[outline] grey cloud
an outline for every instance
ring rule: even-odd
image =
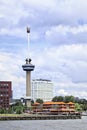
[[[5,6],[4,7],[6,8],[1,8],[2,5],[0,5],[0,18],[0,23],[2,31],[3,32],[0,32],[1,37],[3,35],[3,39],[1,39],[1,43],[6,38],[4,33],[10,36],[7,40],[8,45],[10,41],[14,41],[15,45],[15,48],[14,47],[12,48],[12,44],[11,43],[10,53],[12,50],[12,56],[8,56],[7,52],[6,55],[5,59],[9,57],[8,61],[12,63],[11,65],[11,69],[9,71],[9,66],[7,66],[7,59],[3,63],[2,53],[0,53],[1,60],[0,65],[5,67],[6,71],[8,68],[8,73],[4,73],[5,71],[0,68],[1,70],[1,75],[3,74],[2,78],[9,79],[7,78],[12,79],[14,87],[15,94],[16,96],[16,90],[17,86],[20,89],[19,92],[21,95],[21,89],[19,86],[23,85],[24,88],[25,82],[25,78],[24,71],[23,73],[21,66],[19,69],[19,65],[20,67],[24,61],[19,62],[19,60],[20,59],[24,60],[26,56],[26,48],[24,44],[26,43],[25,38],[22,42],[22,38],[26,37],[26,32],[24,33],[26,26],[30,25],[31,29],[31,44],[30,46],[33,59],[32,64],[34,61],[36,68],[35,66],[35,70],[32,74],[32,77],[37,78],[48,78],[57,83],[61,83],[64,84],[59,86],[60,89],[66,87],[66,83],[68,88],[67,87],[66,91],[61,91],[66,93],[68,93],[72,91],[72,93],[79,94],[81,97],[81,93],[77,92],[79,91],[84,89],[87,90],[87,86],[86,88],[83,82],[87,83],[87,45],[86,46],[87,40],[87,36],[86,38],[87,30],[87,19],[86,15],[87,9],[87,1],[85,0],[84,1],[80,0],[43,0],[45,1],[37,0],[21,0],[21,2],[17,0],[12,0],[14,1],[4,1]],[[16,51],[15,55],[20,55],[20,58],[18,60],[17,57],[13,59],[11,58],[14,57],[14,53],[12,49],[13,49],[17,48],[16,49]],[[23,46],[19,45],[19,48],[16,43],[24,43]],[[71,83],[69,82],[77,84],[79,84],[74,86],[73,88]],[[14,64],[17,64],[17,68],[14,69]],[[0,46],[2,47],[3,45],[6,49],[7,45],[5,44]],[[78,87],[80,82],[83,84],[79,87]],[[83,92],[83,96],[87,94]],[[77,93],[75,93],[75,89],[77,86],[76,92]],[[44,50],[44,48],[45,47],[48,49]],[[32,44],[33,42],[37,44]],[[18,38],[19,36],[19,40],[18,42]],[[34,48],[33,50],[32,52],[32,48]],[[11,70],[12,68],[13,72]],[[11,37],[16,37],[14,38]],[[7,51],[8,47],[6,50]],[[82,88],[84,85],[83,89]]]
[[[55,26],[51,28],[46,31],[45,36],[46,40],[52,44],[58,45],[67,44],[79,44],[77,43],[81,44],[79,43],[84,44],[85,43],[86,45],[87,41],[87,35],[86,37],[87,33],[87,24],[85,25],[78,26],[80,25],[76,26],[71,27],[73,26],[67,26],[61,25]]]
[[[68,46],[63,46],[56,48],[58,47],[50,48],[46,51],[41,54],[43,55],[37,56],[39,57],[34,59],[38,59],[36,63],[38,64],[36,66],[40,67],[39,71],[41,72],[46,71],[46,72],[50,72],[51,73],[47,76],[51,75],[52,78],[52,75],[54,80],[55,78],[57,82],[58,81],[62,79],[64,79],[61,81],[67,81],[69,80],[73,82],[87,82],[87,53],[87,45],[83,46],[85,45],[69,45],[71,46],[66,45]],[[41,56],[43,60],[42,61],[44,62],[39,62],[39,61],[41,58]]]
[[[4,15],[4,19],[1,19],[0,26],[1,24],[3,28],[4,27],[3,23],[4,23],[6,28],[6,25],[7,25],[8,29],[12,27],[15,28],[20,27],[20,29],[26,27],[27,25],[31,26],[32,30],[32,32],[35,32],[38,36],[37,41],[41,40],[41,39],[45,40],[46,37],[47,43],[59,44],[63,44],[82,43],[86,43],[87,39],[86,36],[86,32],[79,33],[77,34],[73,34],[72,32],[68,32],[65,34],[64,34],[60,32],[56,32],[54,31],[52,35],[48,37],[48,36],[45,35],[48,30],[53,27],[60,26],[58,25],[69,26],[77,26],[80,24],[82,25],[87,23],[87,19],[85,16],[85,12],[87,12],[87,11],[86,7],[87,3],[86,1],[82,2],[81,0],[80,1],[70,0],[72,1],[65,0],[59,1],[61,0],[52,0],[47,2],[49,3],[45,3],[45,1],[37,1],[37,2],[33,0],[33,1],[27,1],[22,0],[21,5],[19,1],[16,8],[16,2],[14,1],[10,3],[4,2],[3,5],[1,3],[1,7],[5,6],[4,7],[7,9],[5,10],[1,8],[1,16]],[[10,4],[11,8],[10,8],[7,6]],[[5,21],[8,23],[8,24],[5,24]],[[32,36],[32,40],[34,39]],[[9,32],[8,33],[10,36]],[[81,3],[81,7],[80,5]]]

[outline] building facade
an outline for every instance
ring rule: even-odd
[[[55,102],[49,101],[51,102],[45,102],[42,104],[35,102],[33,105],[33,112],[36,113],[41,113],[48,114],[59,115],[57,114],[61,115],[59,114],[63,115],[61,114],[65,115],[70,114],[75,114],[75,104],[72,102],[64,103],[66,102]]]
[[[32,98],[35,102],[37,98],[38,99],[39,98],[44,100],[42,101],[51,101],[53,97],[53,82],[52,84],[51,80],[41,79],[36,79],[32,81],[32,91],[31,89],[32,94]]]
[[[12,85],[11,81],[0,81],[0,108],[9,108],[10,104],[10,100],[12,97]]]

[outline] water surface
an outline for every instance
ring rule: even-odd
[[[14,121],[0,121],[0,130],[87,130],[87,116],[83,116],[85,117],[82,117],[82,119],[74,119],[76,120],[71,119],[69,120],[70,119],[66,120],[30,120]]]

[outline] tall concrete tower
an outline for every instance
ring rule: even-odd
[[[25,100],[26,104],[27,107],[31,107],[31,71],[33,71],[35,66],[31,64],[31,60],[29,54],[29,40],[30,36],[29,38],[30,34],[30,28],[27,27],[28,41],[28,58],[26,58],[26,64],[22,65],[23,70],[26,71],[26,96]]]

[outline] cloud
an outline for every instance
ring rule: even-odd
[[[1,76],[0,80],[12,80],[14,92],[14,97],[22,96],[25,92],[25,74],[20,66],[25,63],[24,60],[27,56],[27,43],[26,26],[31,26],[30,45],[32,63],[35,64],[35,70],[32,74],[32,78],[44,78],[51,79],[54,83],[55,89],[57,89],[58,94],[69,94],[86,97],[85,91],[87,90],[86,84],[87,86],[87,78],[86,80],[87,74],[87,19],[86,15],[87,9],[87,1],[77,0],[51,0],[45,1],[37,0],[21,0],[21,2],[17,0],[0,0],[0,72]],[[81,94],[82,91],[82,96]]]
[[[59,77],[59,74],[69,78],[74,82],[80,82],[78,81],[84,82],[82,81],[86,82],[87,81],[86,79],[86,75],[87,71],[86,73],[87,61],[87,45],[64,45],[66,46],[54,47],[50,48],[47,50],[43,51],[41,55],[38,55],[38,59],[37,56],[37,54],[35,59],[37,59],[37,60],[34,62],[38,64],[36,66],[40,67],[42,70],[42,71],[45,70],[56,74],[53,75],[58,75]]]
[[[63,89],[60,89],[57,94],[60,95],[62,95],[65,96],[69,94]]]
[[[65,44],[75,44],[82,43],[80,44],[85,43],[86,45],[87,41],[87,36],[86,38],[87,32],[87,24],[83,25],[81,25],[75,26],[71,27],[73,26],[61,25],[55,26],[50,28],[50,29],[46,31],[45,36],[46,40],[51,43],[54,44],[58,45]]]
[[[59,95],[57,96],[62,95],[60,96],[72,95],[76,97],[85,98],[87,99],[87,91],[86,93],[87,89],[87,81],[85,84],[84,82],[80,83],[69,82],[65,83],[61,82],[62,83],[58,83],[55,88],[55,95]]]
[[[0,5],[0,14],[4,14],[2,15],[3,21],[4,22],[6,21],[7,22],[7,26],[11,26],[11,28],[13,24],[14,25],[18,23],[21,17],[26,17],[27,16],[27,12],[26,11],[23,7],[21,3],[16,0],[10,1],[12,0],[6,0],[8,1],[2,0],[1,0]],[[4,23],[2,24],[4,25]]]
[[[57,0],[49,0],[48,2],[37,0],[38,1],[32,0],[33,1],[27,0],[23,0],[20,2],[18,2],[17,0],[13,1],[10,0],[6,1],[1,1],[0,8],[0,24],[1,32],[4,36],[4,33],[9,35],[20,36],[20,31],[23,38],[23,33],[24,29],[27,25],[31,26],[32,30],[32,40],[34,37],[35,41],[36,39],[40,40],[43,36],[44,39],[44,34],[49,37],[45,37],[48,39],[52,38],[50,41],[54,41],[56,37],[56,44],[57,42],[62,43],[67,43],[71,44],[72,42],[74,43],[85,42],[87,41],[86,37],[87,27],[87,18],[84,16],[86,15],[85,12],[87,11],[86,7],[87,3],[86,0],[83,1],[85,2],[82,2],[82,0],[77,1],[73,0],[61,0],[63,1]],[[84,38],[81,38],[81,36],[84,37],[83,36],[85,32],[85,36]],[[53,38],[51,36],[50,34],[52,34]],[[36,36],[33,37],[33,34],[34,35]],[[59,32],[60,30],[60,34]],[[80,37],[80,41],[79,39]]]
[[[0,80],[2,81],[6,81],[4,80],[8,81],[12,81],[12,84],[13,96],[17,98],[18,97],[22,96],[25,92],[25,78],[22,73],[22,66],[21,68],[22,62],[20,58],[21,58],[21,57],[17,55],[17,57],[14,53],[14,55],[11,53],[4,52],[0,52]]]

